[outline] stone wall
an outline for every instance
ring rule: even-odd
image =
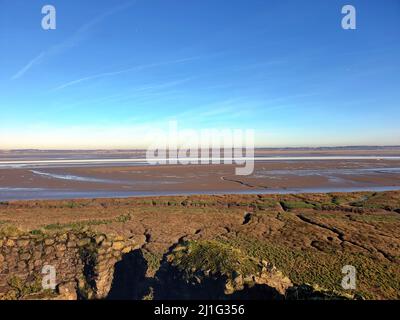
[[[37,234],[26,234],[15,236],[0,236],[0,299],[33,299],[37,298],[60,299],[95,298],[105,298],[109,292],[112,282],[115,264],[121,259],[123,255],[138,248],[134,242],[117,236],[110,236],[102,234],[96,234],[86,231],[68,231],[46,235],[41,233]],[[45,265],[54,266],[56,273],[56,290],[42,290],[42,284],[43,276],[42,269]]]
[[[216,248],[220,251],[215,251],[208,241],[201,242],[201,250],[193,250],[193,242],[184,241],[175,245],[164,255],[159,268],[152,278],[147,276],[148,265],[139,246],[132,240],[116,236],[95,233],[81,230],[61,232],[50,234],[19,234],[15,236],[0,236],[0,299],[105,299],[190,299],[352,299],[356,298],[304,284],[295,284],[267,261],[251,257],[236,249],[220,245]],[[43,290],[42,282],[43,278],[42,268],[47,265],[54,267],[56,272],[56,288],[52,290]],[[226,266],[219,257],[221,253],[230,262],[230,266]],[[205,269],[205,260],[208,264]]]

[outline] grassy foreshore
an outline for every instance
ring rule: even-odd
[[[281,195],[237,195],[77,200],[53,201],[26,201],[6,202],[0,203],[0,239],[22,239],[28,235],[50,237],[64,233],[87,233],[108,236],[135,243],[131,248],[143,259],[141,286],[148,286],[136,298],[157,298],[157,282],[163,273],[160,267],[168,260],[180,270],[193,270],[207,274],[230,274],[237,269],[236,276],[253,267],[249,261],[265,261],[272,265],[295,286],[306,285],[340,295],[373,299],[400,299],[400,239],[398,233],[400,226],[400,192],[363,192],[355,193]],[[343,277],[342,268],[345,264],[355,266],[357,273],[356,290],[344,290],[340,284]],[[4,279],[11,277],[14,271],[7,267],[7,255],[3,249],[0,261],[0,274]],[[177,246],[189,246],[190,250],[176,251]],[[186,252],[186,258],[179,252]],[[221,260],[224,255],[229,258]]]

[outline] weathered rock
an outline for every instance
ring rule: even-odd
[[[77,246],[77,243],[74,241],[70,241],[67,243],[67,247],[70,248],[72,248]]]
[[[88,245],[91,241],[89,238],[84,238],[78,241],[78,246],[81,247]]]
[[[17,264],[17,266],[18,270],[22,270],[21,271],[25,269],[26,269],[27,265],[25,261],[19,261]]]
[[[55,242],[53,239],[49,238],[48,238],[44,240],[44,244],[47,246],[50,246],[54,244]]]
[[[238,275],[234,280],[235,286],[243,286],[244,280],[243,282],[243,277],[242,275]]]
[[[123,241],[114,241],[112,247],[115,250],[119,250],[123,249],[124,245],[125,245]]]
[[[41,267],[43,264],[42,260],[35,260],[34,262],[34,266],[37,267]]]
[[[113,253],[113,256],[116,258],[118,258],[122,255],[121,251],[117,251],[116,249]]]
[[[106,238],[105,235],[97,235],[95,238],[96,245],[97,243],[98,245],[102,243]]]
[[[67,282],[69,283],[63,283],[58,286],[58,292],[60,296],[63,300],[77,300],[77,287],[76,283],[72,282]]]
[[[42,254],[41,250],[35,250],[32,255],[32,258],[35,260],[40,259],[42,255]]]
[[[124,241],[124,238],[121,236],[115,236],[114,239],[114,241]]]
[[[30,241],[28,240],[18,240],[17,243],[18,246],[21,247],[25,247],[29,245]]]
[[[5,245],[9,247],[11,247],[15,246],[15,241],[11,239],[7,239],[9,240],[6,240]]]
[[[26,261],[30,259],[31,258],[31,254],[27,253],[24,253],[20,255],[20,259]]]
[[[59,252],[64,252],[66,250],[66,246],[65,245],[61,243],[62,244],[59,244],[55,245],[55,250]]]
[[[69,233],[68,236],[68,240],[71,241],[76,241],[77,240],[77,236],[75,234],[71,233]]]
[[[107,248],[107,247],[111,247],[112,246],[112,242],[108,240],[104,240],[102,243],[102,247]]]
[[[79,291],[85,298],[105,298],[110,290],[113,278],[114,266],[122,257],[122,255],[133,250],[132,242],[125,240],[121,237],[116,237],[114,242],[108,241],[106,235],[98,235],[88,232],[69,231],[64,233],[44,236],[35,234],[3,239],[0,248],[0,296],[12,290],[7,280],[10,275],[17,277],[23,283],[27,283],[38,276],[41,277],[43,265],[49,265],[55,267],[57,280],[63,282],[58,287],[58,297],[35,294],[30,294],[24,297],[35,299],[42,297],[42,299],[77,299],[77,290],[76,280],[80,279]],[[95,276],[89,281],[85,270],[95,270]],[[7,274],[7,278],[1,278]]]
[[[235,287],[232,281],[229,280],[225,285],[224,293],[228,295],[233,294],[235,291]]]
[[[125,254],[131,252],[132,250],[132,246],[127,246],[125,247],[120,251]]]
[[[48,247],[46,247],[45,250],[45,254],[48,255],[52,254],[54,252],[54,248],[50,246]]]
[[[57,237],[58,242],[66,242],[68,238],[68,236],[65,232],[64,234],[62,234],[58,236]]]

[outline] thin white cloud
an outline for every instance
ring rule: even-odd
[[[135,66],[128,68],[120,70],[110,72],[106,72],[93,75],[84,77],[74,80],[68,82],[64,84],[60,85],[52,90],[55,91],[63,89],[68,87],[73,86],[82,82],[108,77],[114,76],[130,72],[143,70],[156,67],[165,66],[173,64],[177,64],[181,63],[188,62],[199,59],[201,57],[190,57],[181,59],[168,61],[164,62],[141,65]]]
[[[88,99],[84,100],[80,99],[76,102],[61,102],[54,106],[54,109],[61,111],[62,110],[72,109],[84,105],[88,107],[95,104],[96,106],[107,103],[110,104],[135,102],[141,105],[161,101],[167,96],[175,92],[168,90],[186,83],[194,79],[195,78],[191,77],[162,83],[145,85],[143,86],[133,87],[119,93],[93,99]]]
[[[85,36],[94,26],[98,24],[106,18],[127,8],[133,5],[137,1],[133,1],[116,7],[104,13],[83,25],[70,37],[58,44],[52,46],[47,50],[42,52],[38,55],[29,61],[27,64],[11,77],[12,80],[15,80],[21,77],[27,72],[35,65],[40,64],[44,59],[46,57],[62,53],[67,49],[74,47],[83,40]]]
[[[39,64],[45,55],[45,52],[41,52],[41,53],[30,61],[29,61],[27,65],[26,65],[15,74],[13,75],[11,79],[14,80],[19,78],[25,74],[30,68],[36,64]]]

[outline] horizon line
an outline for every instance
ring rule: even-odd
[[[320,146],[291,146],[269,147],[267,146],[255,147],[254,150],[268,149],[271,150],[294,149],[325,149],[362,148],[400,148],[400,145],[344,145],[326,146],[322,145]],[[9,151],[144,151],[148,149],[146,148],[92,148],[80,148],[74,149],[54,148],[15,148],[17,149],[1,148],[0,146],[0,152]],[[211,148],[197,148],[198,150],[207,149],[213,149]],[[158,150],[164,150],[163,148]]]

